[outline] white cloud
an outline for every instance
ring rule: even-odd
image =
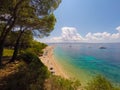
[[[93,33],[89,33],[84,37],[88,40],[97,40],[98,41],[110,39],[111,35],[110,33],[104,32],[103,33],[98,32],[96,33],[95,33],[91,34]]]
[[[62,33],[60,37],[55,37],[50,40],[60,42],[64,42],[67,41],[65,42],[69,41],[68,42],[81,41],[83,40],[82,36],[77,32],[76,28],[72,27],[63,27],[62,29]]]
[[[120,33],[120,26],[119,26],[115,29],[119,31],[119,35]]]
[[[118,33],[113,33],[113,34],[106,32],[102,32],[92,33],[90,32],[88,33],[83,37],[78,33],[76,28],[74,27],[64,27],[60,30],[62,30],[61,36],[50,38],[52,39],[45,41],[48,42],[112,42],[116,41],[120,42],[120,26],[119,26],[115,29],[118,30]]]
[[[111,37],[111,39],[120,39],[120,33],[115,33],[117,34],[112,34]]]

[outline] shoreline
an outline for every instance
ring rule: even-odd
[[[68,75],[66,75],[64,70],[62,70],[62,68],[56,60],[55,56],[54,55],[54,46],[48,46],[42,51],[44,51],[43,56],[39,57],[41,59],[42,63],[44,63],[45,66],[47,66],[48,70],[54,75],[60,76],[64,78],[69,79]]]
[[[43,56],[40,57],[41,60],[44,65],[47,66],[48,69],[53,75],[60,76],[66,79],[75,80],[79,80],[82,85],[85,86],[91,78],[90,78],[85,74],[83,70],[81,70],[79,74],[75,72],[79,72],[77,71],[73,67],[65,66],[67,67],[62,66],[62,64],[57,61],[57,59],[54,54],[54,48],[56,47],[52,46],[48,46],[42,51],[44,51]]]

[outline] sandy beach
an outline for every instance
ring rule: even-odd
[[[49,46],[44,49],[44,53],[43,56],[40,57],[41,61],[47,66],[49,70],[52,74],[60,76],[66,78],[70,78],[65,74],[64,69],[63,71],[60,65],[59,65],[55,59],[53,52],[54,48],[53,46]]]

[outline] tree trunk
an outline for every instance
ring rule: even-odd
[[[14,62],[16,58],[18,53],[20,40],[23,33],[24,33],[24,29],[23,31],[20,31],[20,33],[16,41],[14,48],[14,52],[12,57],[10,61],[10,62]]]
[[[0,43],[0,67],[2,64],[2,60],[3,50],[4,44],[2,43]]]
[[[5,41],[7,36],[13,27],[15,23],[15,19],[7,30],[6,27],[3,31],[5,32],[1,34],[0,39],[0,65],[2,65],[2,59],[4,46]]]
[[[0,39],[0,67],[2,64],[2,59],[3,53],[4,45],[6,38],[9,33],[10,32],[11,28],[9,28],[10,30],[6,30],[8,31],[4,33],[4,34]]]
[[[9,20],[5,26],[2,33],[1,33],[1,35],[0,35],[0,65],[2,65],[3,48],[4,48],[4,43],[5,43],[6,38],[10,31],[11,31],[11,30],[14,26],[15,25],[16,19],[18,17],[16,16],[17,11],[21,3],[22,3],[22,0],[21,0],[16,4],[15,8],[14,7],[13,16]],[[7,28],[9,26],[9,28]],[[11,22],[13,22],[11,23]],[[13,20],[13,21],[12,21]]]

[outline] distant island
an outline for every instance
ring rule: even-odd
[[[100,49],[106,49],[106,47],[102,47],[104,46],[100,47],[98,48]]]

